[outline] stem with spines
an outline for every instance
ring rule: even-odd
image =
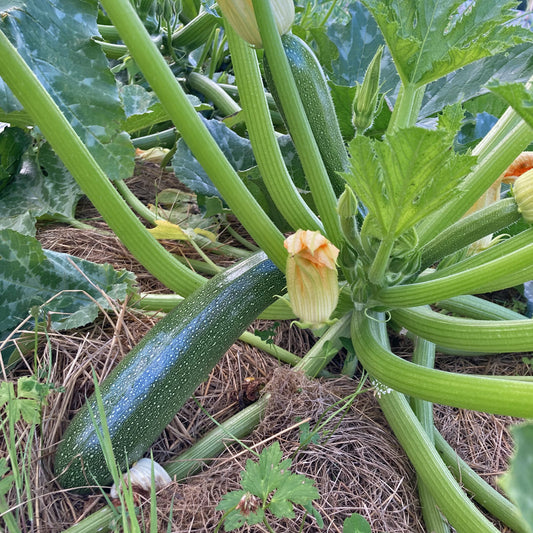
[[[429,487],[425,484],[423,480],[419,479],[418,490],[422,513],[427,530],[433,533],[451,533],[447,523],[443,518],[441,513]],[[427,435],[432,445],[434,445],[434,440],[433,403],[417,398],[411,398],[411,406],[413,411]],[[416,338],[413,354],[413,363],[422,366],[433,369],[435,357],[435,345],[432,343],[420,338]]]
[[[516,319],[512,320],[482,320],[449,316],[438,313],[427,307],[414,307],[392,310],[391,315],[393,320],[413,333],[442,346],[458,350],[488,353],[501,353],[530,352],[533,346],[533,320]]]
[[[378,387],[377,396],[380,407],[396,437],[415,469],[418,477],[429,490],[440,510],[458,533],[470,533],[474,531],[481,533],[497,533],[496,529],[470,500],[453,477],[438,454],[432,441],[415,415],[404,395],[391,388],[381,391]],[[367,365],[369,355],[379,350],[390,353],[388,339],[383,315],[374,313],[370,315],[356,311],[353,315],[351,326],[351,336],[356,352],[364,366],[378,383],[387,386]],[[413,367],[428,371],[428,369],[409,363]],[[371,346],[366,345],[371,338]],[[360,329],[365,326],[363,335]]]
[[[364,368],[384,385],[404,394],[436,403],[485,412],[528,418],[533,416],[533,384],[524,381],[507,379],[502,377],[489,378],[465,374],[459,374],[421,367],[397,356],[385,348],[376,340],[373,330],[375,319],[368,317],[364,311],[354,311],[352,322],[352,340],[357,355]],[[396,323],[403,325],[401,320],[397,320],[393,312]],[[435,343],[431,337],[427,339]],[[450,329],[451,334],[455,331]]]

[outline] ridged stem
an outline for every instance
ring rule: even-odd
[[[417,419],[404,396],[395,391],[382,394],[378,398],[379,404],[391,428],[415,469],[418,476],[429,489],[443,514],[458,533],[497,533],[498,531],[474,505],[463,491],[438,454],[429,438]]]
[[[395,355],[377,342],[373,334],[373,320],[361,311],[356,311],[353,316],[352,325],[352,341],[359,360],[369,374],[388,387],[407,395],[436,403],[497,414],[528,418],[533,416],[533,383],[524,382],[497,377],[493,379],[465,374],[459,374],[421,367]]]
[[[513,533],[530,533],[530,530],[516,506],[514,505],[501,494],[486,482],[464,461],[459,457],[453,448],[449,445],[436,428],[434,428],[434,439],[436,448],[442,458],[454,476],[473,497],[475,501],[489,512],[496,518],[512,529]]]
[[[190,87],[206,96],[208,100],[212,101],[216,108],[225,116],[229,116],[241,111],[241,107],[214,81],[208,77],[197,72],[191,72],[187,78],[187,82]]]
[[[177,137],[177,133],[175,128],[170,128],[165,130],[144,136],[133,138],[131,143],[137,148],[144,150],[155,147],[160,147],[171,148],[176,143]]]
[[[470,318],[482,320],[527,320],[527,317],[517,312],[487,300],[471,295],[462,295],[436,302],[436,306],[458,315]]]
[[[450,530],[441,513],[430,489],[422,479],[419,479],[418,488],[419,497],[422,510],[422,514],[427,531],[434,533],[449,533]],[[413,411],[427,435],[431,443],[434,445],[434,440],[433,431],[434,427],[433,414],[433,403],[417,398],[412,398],[411,405]],[[415,342],[415,348],[413,352],[413,363],[428,368],[433,368],[435,357],[435,345],[421,338],[417,338]]]
[[[517,285],[533,278],[533,230],[526,230],[520,234],[456,264],[431,274],[420,276],[419,281],[409,284],[393,286],[382,289],[376,296],[376,303],[390,307],[409,307],[426,304],[461,294],[489,292]]]
[[[529,319],[505,320],[481,320],[449,316],[438,313],[426,307],[414,307],[398,309],[391,312],[393,320],[411,332],[439,345],[458,350],[488,353],[503,353],[526,352],[533,351],[533,320]]]
[[[254,153],[261,175],[271,197],[284,218],[294,230],[300,229],[323,230],[321,222],[303,200],[293,182],[285,164],[275,133],[272,123],[255,51],[242,39],[236,33],[230,25],[226,23],[226,32],[237,83],[239,90],[239,98],[244,111],[246,125]]]
[[[497,202],[466,217],[461,219],[441,232],[421,249],[421,266],[422,270],[450,254],[463,248],[485,236],[505,228],[520,219],[521,215],[518,211],[514,198],[509,198]]]
[[[283,247],[283,236],[253,197],[230,164],[198,115],[164,59],[151,41],[149,36],[128,0],[103,0],[102,4],[113,22],[142,72],[183,137],[186,143],[232,210],[254,239],[280,269],[285,269],[286,252]]]
[[[0,75],[32,118],[79,185],[116,235],[142,265],[169,288],[183,295],[187,295],[204,282],[202,277],[192,272],[172,257],[147,231],[121,197],[50,96],[3,33],[0,33],[0,53],[2,57],[0,64]]]
[[[526,148],[533,138],[533,130],[519,116],[515,111],[509,108],[485,137],[473,150],[472,155],[478,156],[477,164],[470,174],[466,177],[462,185],[463,193],[455,200],[425,219],[417,228],[420,243],[424,244],[434,238],[446,228],[460,219],[477,200],[507,168],[522,151]]]
[[[437,507],[454,527],[458,533],[470,533],[474,531],[481,533],[496,531],[472,503],[452,476],[437,452],[433,443],[433,426],[428,432],[418,420],[404,395],[388,388],[384,390],[378,379],[377,400],[391,428],[415,469],[419,482],[423,484],[433,498]],[[374,343],[388,352],[390,345],[383,313],[372,313],[369,325]],[[434,348],[427,343],[420,347],[419,358],[426,362],[433,358]],[[351,334],[354,347],[360,334],[358,327],[358,319],[354,313],[351,328]],[[442,531],[438,526],[436,530],[428,529],[437,532]]]
[[[172,34],[172,46],[177,47],[185,47],[190,50],[193,50],[204,44],[207,40],[212,31],[219,23],[219,18],[212,13],[207,11],[203,11],[184,26]]]
[[[404,128],[415,126],[422,103],[423,96],[425,91],[425,86],[419,87],[409,83],[403,83],[400,87],[391,118],[388,127],[387,132],[392,133],[397,130]]]
[[[336,211],[336,198],[309,123],[294,80],[271,9],[270,1],[260,0],[253,0],[253,6],[265,52],[268,57],[273,79],[280,98],[290,132],[301,162],[315,203],[329,240],[339,248],[342,242],[340,226]]]

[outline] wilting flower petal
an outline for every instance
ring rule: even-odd
[[[293,310],[303,324],[309,327],[318,327],[328,322],[331,314],[337,305],[339,292],[336,262],[339,250],[318,231],[299,230],[294,234],[288,237],[284,243],[288,253],[286,273],[290,304]]]

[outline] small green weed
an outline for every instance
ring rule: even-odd
[[[311,480],[303,475],[290,473],[290,468],[292,463],[291,459],[282,459],[282,453],[279,443],[275,442],[262,451],[257,462],[248,459],[246,468],[241,474],[241,489],[225,494],[216,509],[225,512],[215,531],[218,532],[223,523],[225,531],[232,531],[246,524],[252,525],[263,523],[268,530],[273,531],[268,521],[267,511],[278,518],[295,518],[294,505],[300,505],[305,508],[307,512],[316,518],[320,527],[323,523],[319,514],[313,507],[312,501],[319,498],[319,493]]]

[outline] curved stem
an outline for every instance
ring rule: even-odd
[[[426,307],[416,307],[393,310],[391,314],[393,319],[411,332],[435,343],[449,348],[461,350],[488,353],[499,353],[530,352],[533,347],[533,320],[480,320],[447,316],[436,312]]]
[[[232,210],[254,239],[280,269],[285,269],[286,252],[283,246],[283,236],[278,230],[248,190],[226,158],[189,101],[186,95],[162,56],[152,43],[149,36],[128,0],[102,0],[103,5],[144,75],[181,134],[184,140]]]
[[[260,0],[253,0],[253,6],[260,32],[265,52],[268,57],[273,79],[280,98],[291,135],[298,153],[318,211],[328,238],[339,248],[342,242],[342,235],[336,209],[336,199],[324,164],[311,129],[286,56],[283,47],[271,9],[270,1]]]
[[[440,509],[454,528],[459,533],[471,533],[475,531],[479,533],[494,533],[498,531],[473,504],[453,477],[435,449],[432,443],[409,406],[404,396],[395,391],[382,394],[378,399],[379,404],[393,432],[415,468],[418,476],[429,489]]]
[[[202,277],[192,272],[176,260],[150,235],[118,193],[55,103],[6,37],[0,31],[0,53],[2,57],[0,64],[0,75],[35,122],[84,192],[117,236],[143,266],[173,291],[186,295],[205,282]]]
[[[226,117],[239,112],[242,108],[213,80],[197,72],[191,72],[187,78],[188,85],[193,89],[203,94],[214,103],[215,107]]]
[[[517,312],[482,298],[470,295],[462,295],[436,302],[437,306],[458,315],[481,320],[527,320],[527,317]]]
[[[203,11],[184,26],[172,34],[172,46],[177,47],[185,47],[190,50],[193,50],[204,44],[207,40],[212,31],[219,23],[219,18],[211,12]]]
[[[430,275],[419,277],[420,281],[410,284],[387,287],[378,292],[376,299],[376,304],[391,307],[411,307],[430,303],[462,294],[489,292],[517,285],[533,278],[533,242],[518,246],[522,240],[517,236],[443,270]]]
[[[388,387],[408,395],[436,403],[497,414],[529,418],[533,416],[533,383],[497,378],[493,379],[465,374],[458,374],[421,367],[395,355],[377,342],[373,333],[374,321],[360,310],[353,313],[352,328],[352,341],[360,362],[369,374]]]
[[[453,448],[449,445],[436,428],[434,428],[434,439],[436,448],[442,458],[456,479],[459,480],[466,490],[473,495],[473,499],[498,519],[510,528],[516,533],[530,533],[530,529],[525,523],[523,518],[517,507],[486,482],[459,457]]]
[[[294,230],[301,229],[307,229],[318,230],[322,229],[322,224],[301,197],[291,179],[286,166],[273,128],[255,51],[242,39],[238,36],[230,25],[226,23],[226,31],[237,82],[239,89],[239,97],[245,113],[245,121],[256,160],[263,179],[270,195],[283,216]]]
[[[177,133],[175,128],[170,128],[165,130],[144,136],[133,138],[132,143],[135,148],[146,150],[150,148],[157,147],[171,148],[177,142]]]
[[[426,219],[417,229],[421,245],[432,239],[452,223],[460,219],[476,201],[506,169],[522,151],[526,148],[533,138],[533,131],[529,125],[523,121],[515,111],[509,108],[485,137],[473,150],[472,155],[478,155],[477,167],[465,178],[461,189],[466,192]]]
[[[424,521],[427,531],[434,533],[449,533],[450,530],[447,523],[443,518],[441,513],[429,487],[420,479],[418,485],[418,490]],[[412,398],[411,405],[414,413],[427,435],[431,443],[434,445],[433,428],[434,428],[433,415],[433,403],[417,398]],[[415,348],[413,352],[413,363],[428,368],[433,368],[435,357],[435,345],[421,338],[417,338],[415,342]]]
[[[393,432],[415,468],[419,482],[425,486],[437,506],[458,533],[469,533],[474,530],[481,533],[496,531],[490,523],[473,504],[453,477],[438,454],[433,443],[433,427],[429,433],[418,420],[404,395],[390,389],[384,390],[378,382],[378,402]],[[389,351],[389,341],[383,314],[374,314],[370,326],[372,337],[375,345],[384,350]],[[434,348],[428,344],[422,344],[419,355],[421,360],[428,362],[434,352]],[[360,332],[357,328],[358,318],[354,313],[351,332],[352,341],[355,345]],[[441,526],[433,531],[446,531]],[[418,365],[411,365],[421,369]]]
[[[435,262],[463,248],[487,235],[491,234],[504,228],[519,220],[521,216],[517,208],[514,198],[508,198],[495,203],[466,217],[461,219],[441,232],[421,249],[421,271]]]

